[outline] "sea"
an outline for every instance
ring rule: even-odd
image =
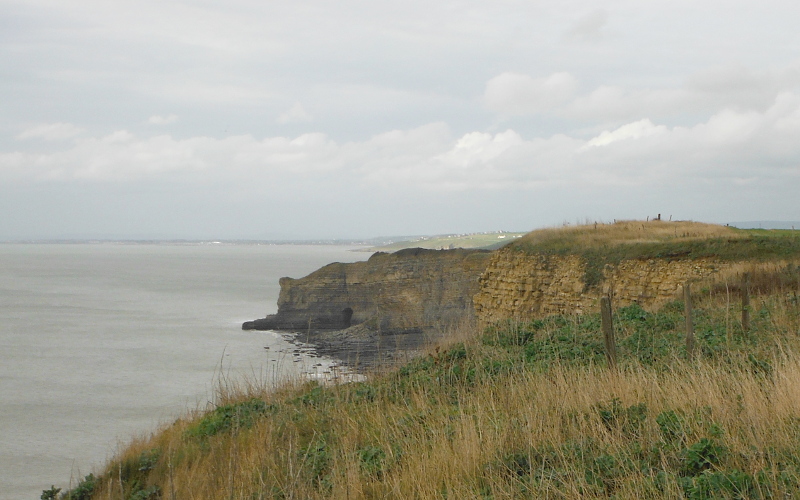
[[[280,276],[301,277],[328,263],[364,260],[370,255],[350,246],[204,243],[0,243],[0,500],[36,499],[52,485],[66,489],[88,474],[97,471],[135,436],[143,436],[193,410],[211,407],[220,382],[248,379],[269,386],[289,377],[316,377],[337,370],[335,360],[322,357],[284,333],[241,331],[241,323],[276,312]]]

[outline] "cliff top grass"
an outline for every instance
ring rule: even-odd
[[[552,252],[576,250],[621,245],[635,245],[665,243],[675,243],[723,238],[728,239],[747,238],[747,232],[726,226],[688,221],[636,221],[632,220],[610,223],[599,223],[543,229],[532,231],[510,245],[531,251]]]
[[[713,259],[723,261],[769,261],[794,260],[800,257],[800,231],[784,230],[744,230],[726,226],[688,221],[622,221],[611,224],[601,223],[536,230],[511,243],[504,248],[532,255],[580,255],[586,262],[586,287],[597,285],[602,279],[605,265],[617,265],[623,260],[673,259]]]

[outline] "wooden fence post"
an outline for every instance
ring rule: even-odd
[[[693,317],[691,295],[690,286],[689,282],[686,282],[683,287],[683,291],[685,308],[686,341],[687,358],[691,360],[694,356],[695,344],[695,338],[693,328]]]
[[[602,328],[604,337],[605,351],[608,364],[611,369],[615,368],[617,359],[612,316],[611,302],[609,297],[605,296],[600,298]]]
[[[748,333],[750,329],[750,308],[749,285],[749,273],[744,273],[743,277],[743,281],[741,286],[742,300],[742,329],[744,333]]]

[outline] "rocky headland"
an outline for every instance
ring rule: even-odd
[[[349,363],[366,366],[416,350],[434,335],[457,323],[474,319],[475,309],[472,298],[478,291],[480,278],[487,266],[491,253],[483,250],[432,250],[413,248],[391,253],[375,253],[367,261],[351,263],[332,263],[300,279],[281,278],[277,313],[242,325],[244,330],[272,330],[296,332],[299,340],[315,344],[320,352],[333,355]]]

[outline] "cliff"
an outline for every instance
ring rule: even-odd
[[[474,317],[473,296],[478,292],[478,279],[485,269],[490,253],[477,250],[426,250],[417,248],[402,250],[392,254],[376,253],[365,262],[330,264],[301,279],[281,278],[277,313],[262,319],[244,323],[242,329],[273,330],[285,330],[302,332],[338,331],[361,325],[353,334],[367,330],[381,334],[420,332]]]
[[[628,260],[606,267],[601,281],[595,286],[588,286],[586,280],[586,259],[580,256],[528,255],[508,249],[498,251],[482,277],[480,290],[474,298],[478,323],[486,325],[505,319],[533,319],[555,314],[582,314],[598,311],[600,296],[611,295],[616,308],[636,303],[648,310],[653,310],[667,302],[678,298],[684,283],[712,281],[724,271],[730,268],[732,264],[709,259],[695,261],[686,259],[670,260],[666,259]]]
[[[554,314],[580,314],[598,312],[600,296],[609,295],[615,308],[637,303],[650,312],[681,296],[683,284],[689,282],[701,287],[723,282],[738,286],[743,272],[763,274],[764,266],[784,265],[800,259],[800,239],[796,232],[747,232],[724,226],[689,222],[656,221],[628,221],[611,224],[599,224],[535,231],[494,253],[480,281],[480,289],[474,298],[478,323],[485,326],[506,319],[535,319]]]
[[[243,329],[284,330],[304,333],[321,351],[346,359],[355,352],[365,355],[360,359],[373,360],[375,353],[394,355],[418,348],[428,334],[464,320],[476,320],[481,327],[507,319],[536,319],[555,314],[580,314],[597,312],[600,296],[611,295],[615,308],[637,303],[650,312],[679,297],[684,283],[691,282],[700,287],[723,283],[737,284],[741,278],[737,273],[756,271],[759,265],[797,262],[800,257],[800,238],[796,232],[749,232],[723,226],[690,222],[628,221],[611,224],[596,224],[534,231],[496,251],[405,249],[392,254],[376,253],[366,262],[330,264],[301,279],[282,278],[277,314],[243,324]]]

